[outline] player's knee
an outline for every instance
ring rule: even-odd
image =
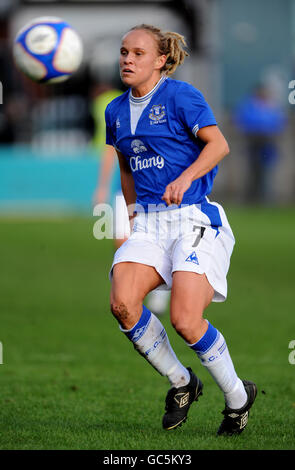
[[[174,318],[171,322],[173,327],[180,336],[186,339],[188,336],[192,325],[187,321],[183,319],[178,318]]]
[[[175,315],[171,315],[171,323],[174,328],[178,334],[188,342],[191,342],[198,334],[202,327],[203,322],[202,311],[198,312],[194,312],[194,314],[186,313],[182,311],[180,314]]]
[[[112,313],[117,320],[124,329],[129,329],[130,315],[128,309],[126,305],[122,303],[118,304],[114,302],[115,303],[111,303],[110,308]]]
[[[110,309],[112,313],[124,329],[129,329],[133,327],[135,323],[139,320],[142,310],[142,303],[133,299],[128,299],[125,295],[121,295],[117,293],[112,292],[110,300]]]

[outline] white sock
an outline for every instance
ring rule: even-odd
[[[188,371],[180,362],[172,349],[166,332],[164,327],[158,318],[153,314],[144,306],[143,313],[137,324],[131,330],[125,330],[120,327],[121,331],[125,333],[128,338],[133,342],[135,348],[162,376],[167,376],[172,387],[181,387],[187,385],[191,379]]]
[[[247,394],[243,384],[237,375],[232,361],[223,335],[208,322],[208,329],[201,339],[197,343],[188,346],[194,349],[200,359],[224,394],[226,405],[232,409],[238,409],[243,407],[247,401]]]

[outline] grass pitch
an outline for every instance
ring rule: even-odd
[[[206,449],[295,449],[295,366],[289,363],[289,342],[295,339],[294,305],[295,253],[295,209],[246,209],[226,210],[237,240],[228,277],[230,295],[224,304],[211,304],[205,315],[225,336],[239,376],[257,382],[258,395],[250,416],[249,425],[241,436],[232,438],[216,437],[215,433],[222,419],[223,399],[222,394],[197,358],[170,326],[168,313],[162,319],[174,349],[183,363],[191,366],[204,382],[204,395],[192,406],[187,423],[179,429],[168,432],[161,429],[164,401],[169,385],[142,357],[136,354],[131,343],[120,332],[116,322],[109,313],[108,300],[110,286],[107,275],[113,254],[112,240],[97,241],[92,234],[94,218],[54,218],[45,220],[1,219],[0,245],[2,270],[0,303],[1,319],[0,339],[3,346],[3,363],[0,368],[0,449],[175,449],[179,450]]]

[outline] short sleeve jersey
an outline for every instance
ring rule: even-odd
[[[216,121],[212,111],[200,91],[188,83],[167,78],[160,85],[153,95],[149,103],[143,111],[133,133],[131,132],[129,90],[114,100],[107,106],[105,114],[106,124],[106,143],[113,146],[123,154],[132,172],[137,196],[137,203],[146,210],[149,206],[166,205],[162,199],[166,186],[174,180],[197,159],[204,146],[203,142],[197,137],[198,130],[207,126],[216,125]],[[218,169],[217,165],[204,176],[195,180],[184,194],[182,204],[192,204],[201,203],[212,190],[213,181]]]

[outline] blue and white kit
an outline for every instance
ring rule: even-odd
[[[226,277],[235,240],[223,209],[220,205],[209,201],[208,196],[212,190],[213,182],[218,170],[217,166],[201,178],[195,180],[184,194],[181,206],[172,205],[168,207],[162,199],[166,186],[174,180],[197,159],[205,144],[198,137],[198,132],[201,128],[217,124],[213,114],[200,91],[187,83],[162,76],[156,86],[145,96],[138,98],[132,96],[131,89],[115,99],[107,106],[105,113],[107,144],[114,146],[125,157],[133,175],[137,197],[136,202],[136,215],[131,237],[116,251],[111,271],[115,264],[126,261],[146,264],[154,267],[162,277],[164,282],[160,288],[171,288],[173,271],[190,271],[206,275],[215,292],[213,301],[224,301],[227,294],[227,284]]]

